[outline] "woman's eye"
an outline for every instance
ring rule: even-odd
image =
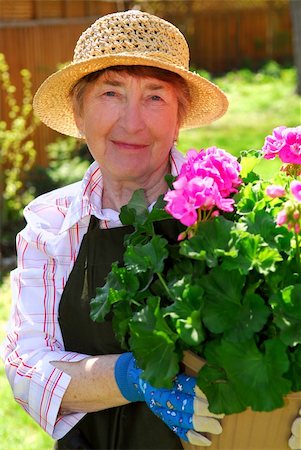
[[[108,97],[112,97],[116,96],[116,92],[112,91],[108,91],[103,94]]]
[[[161,97],[157,95],[153,95],[152,97],[151,95],[151,99],[154,101],[160,101],[163,99]]]

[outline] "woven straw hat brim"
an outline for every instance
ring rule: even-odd
[[[73,113],[70,92],[75,84],[84,76],[95,71],[118,65],[142,65],[156,67],[174,72],[183,77],[186,81],[190,90],[191,101],[185,121],[180,128],[193,128],[208,124],[221,117],[226,111],[228,107],[228,101],[226,95],[214,84],[197,74],[177,66],[169,62],[161,62],[152,58],[141,55],[136,55],[123,53],[119,54],[97,57],[78,63],[72,63],[48,77],[36,92],[33,103],[34,109],[41,121],[51,128],[63,134],[75,137],[80,137],[79,132],[75,123]]]

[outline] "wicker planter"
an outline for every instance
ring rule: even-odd
[[[298,416],[298,412],[301,406],[301,392],[288,394],[285,398],[285,406],[270,412],[255,412],[251,410],[247,410],[241,413],[225,416],[222,421],[223,431],[220,436],[211,435],[212,444],[209,448],[212,450],[288,450],[288,440],[291,434],[290,430],[294,419]],[[201,368],[204,363],[199,357],[190,352],[186,352],[183,361],[186,373],[190,374],[194,374]],[[182,442],[184,450],[199,450],[206,447],[201,447]]]

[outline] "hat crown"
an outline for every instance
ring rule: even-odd
[[[182,34],[175,26],[168,22],[153,15],[135,10],[130,10],[125,12],[110,14],[99,19],[90,26],[80,37],[75,48],[74,54],[73,63],[77,63],[102,56],[127,55],[152,57],[155,66],[156,60],[159,62],[168,62],[188,70],[189,68],[189,50],[186,40]]]

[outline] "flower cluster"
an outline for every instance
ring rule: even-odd
[[[273,159],[277,157],[287,165],[281,168],[287,175],[296,176],[300,175],[301,153],[301,126],[293,128],[288,128],[284,126],[279,126],[273,130],[273,134],[266,137],[263,149],[263,154],[266,159]],[[276,222],[278,226],[286,225],[288,229],[293,231],[298,234],[301,228],[301,182],[295,179],[291,182],[288,190],[284,187],[280,185],[271,185],[266,188],[266,194],[272,198],[286,198],[282,208],[278,213],[276,218]]]
[[[288,230],[292,230],[296,233],[300,233],[301,227],[301,181],[293,180],[290,184],[290,191],[286,193],[286,189],[284,187],[277,185],[271,185],[267,187],[266,192],[267,195],[272,198],[281,198],[286,197],[287,199],[282,208],[278,213],[276,218],[276,222],[278,226],[287,225]]]
[[[192,226],[199,221],[219,214],[217,209],[229,212],[233,210],[234,199],[228,197],[232,194],[237,192],[237,187],[242,183],[239,174],[241,169],[237,159],[225,151],[214,146],[199,152],[192,150],[188,151],[187,156],[187,162],[183,164],[181,171],[177,179],[173,184],[174,190],[169,191],[164,198],[167,202],[166,211],[186,226]],[[205,212],[207,214],[200,215]]]
[[[277,155],[283,163],[296,164],[301,164],[301,125],[294,128],[290,128],[283,126],[279,126],[274,129],[272,135],[267,136],[263,148],[263,154],[264,158],[269,159],[274,159]]]

